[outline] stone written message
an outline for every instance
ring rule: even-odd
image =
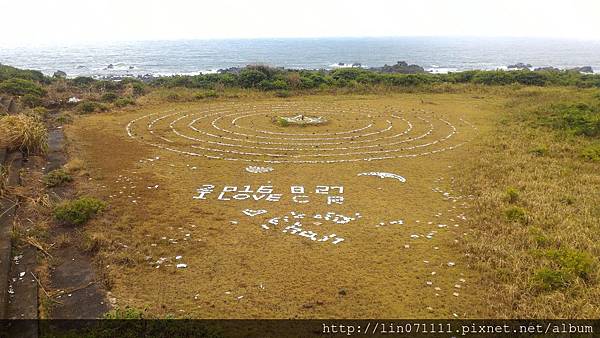
[[[191,198],[198,200],[207,200],[211,199],[221,201],[242,201],[246,200],[255,201],[278,202],[287,198],[296,203],[303,204],[308,203],[314,200],[320,200],[325,202],[329,205],[344,203],[344,186],[319,185],[312,187],[307,187],[300,185],[294,185],[290,186],[286,189],[277,189],[271,185],[258,185],[254,186],[250,185],[237,186],[229,185],[219,188],[212,184],[203,184],[196,190],[197,194]]]
[[[302,212],[291,211],[290,213],[282,216],[269,219],[266,223],[260,226],[265,230],[277,229],[283,227],[282,232],[291,235],[302,237],[312,241],[324,243],[329,242],[335,245],[346,240],[333,232],[327,235],[320,235],[315,231],[304,228],[304,223],[311,223],[313,227],[320,227],[327,223],[332,224],[343,225],[357,220],[362,217],[360,213],[356,213],[352,216],[346,216],[332,211],[324,214],[320,214],[308,215]]]

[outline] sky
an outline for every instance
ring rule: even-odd
[[[422,36],[544,37],[600,40],[600,1],[596,0],[371,0],[364,1],[352,0],[227,0],[205,1],[180,0],[0,0],[0,46],[111,41],[244,38]]]

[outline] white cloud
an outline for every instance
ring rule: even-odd
[[[13,44],[65,43],[72,42],[130,40],[232,38],[349,36],[412,36],[427,35],[452,36],[522,36],[600,39],[600,0],[507,0],[499,1],[455,0],[388,1],[382,0],[359,1],[321,0],[288,1],[266,0],[230,0],[208,1],[178,0],[163,1],[155,0],[117,0],[95,1],[59,0],[0,0],[0,45]]]

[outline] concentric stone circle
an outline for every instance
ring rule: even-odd
[[[318,104],[302,102],[246,104],[240,103],[224,103],[185,110],[173,110],[143,115],[129,122],[125,128],[129,137],[151,146],[176,153],[213,159],[261,163],[338,163],[419,157],[452,150],[465,144],[471,139],[477,128],[464,119],[424,110],[404,110],[400,108],[375,109],[364,104],[358,104],[351,109],[335,104]],[[283,127],[272,123],[271,119],[282,114],[324,116],[329,122],[325,126]]]

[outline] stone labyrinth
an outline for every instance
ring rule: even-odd
[[[252,105],[246,104],[221,104],[193,110],[175,110],[144,115],[129,122],[126,128],[129,136],[145,144],[178,154],[246,163],[245,172],[267,177],[278,173],[273,164],[335,164],[426,156],[452,150],[467,143],[475,133],[476,127],[461,118],[423,110],[406,110],[390,107],[378,110],[365,105],[355,105],[350,109],[346,105],[289,103]],[[263,185],[250,185],[233,182],[229,185],[217,186],[209,182],[199,185],[192,199],[200,203],[211,201],[224,203],[253,202],[273,206],[285,199],[301,207],[314,203],[326,203],[328,209],[345,204],[344,185],[313,181],[310,185],[274,186],[269,183]],[[266,231],[278,230],[289,235],[299,236],[315,242],[336,244],[346,241],[343,234],[333,230],[336,226],[360,221],[361,212],[352,212],[346,215],[330,210],[319,213],[307,213],[297,210],[277,216],[264,209],[243,209],[238,215],[262,220],[261,228]],[[384,179],[392,179],[398,184],[406,183],[406,178],[396,173],[374,172],[358,172],[352,176],[374,176]],[[318,125],[296,126],[278,124],[285,116],[304,121],[307,117],[327,122]],[[391,220],[380,220],[378,226],[404,224],[403,219],[395,218]],[[237,225],[239,220],[230,220],[231,224]],[[431,238],[435,232],[431,232],[426,238]]]
[[[272,104],[222,104],[195,110],[174,110],[144,115],[129,122],[126,128],[129,137],[151,146],[167,151],[193,156],[224,160],[274,164],[278,163],[313,164],[342,163],[418,157],[452,150],[468,142],[476,129],[471,123],[462,119],[424,110],[404,110],[388,106],[385,110],[376,110],[364,105],[355,105],[352,109],[332,104],[289,103]],[[304,127],[292,126],[282,127],[272,121],[278,117],[299,115],[320,116],[327,120],[325,125]]]

